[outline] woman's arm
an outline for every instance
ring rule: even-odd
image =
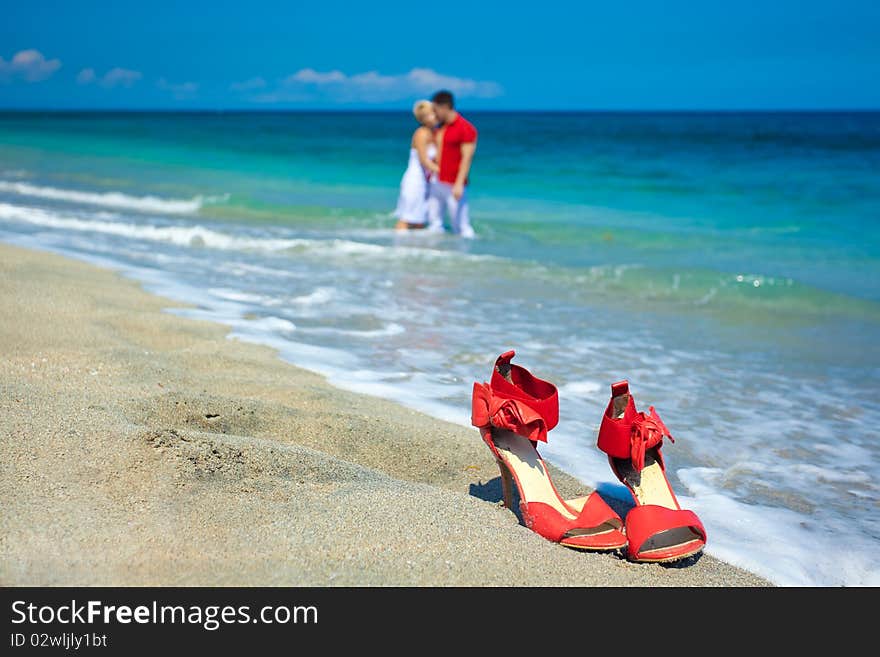
[[[433,136],[428,128],[424,127],[419,127],[414,134],[413,142],[418,154],[419,160],[423,168],[434,173],[439,173],[439,167],[436,162],[430,159],[427,154],[427,148],[433,139]]]

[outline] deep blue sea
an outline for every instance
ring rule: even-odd
[[[455,423],[468,424],[471,383],[487,379],[496,355],[514,347],[518,363],[560,386],[561,420],[542,453],[606,495],[629,499],[594,443],[611,382],[628,377],[640,408],[653,403],[678,440],[664,448],[672,483],[683,504],[698,512],[709,530],[708,552],[782,584],[880,585],[880,246],[880,113],[467,113],[481,132],[468,195],[477,239],[467,242],[450,235],[396,234],[392,217],[415,123],[408,113],[0,113],[0,241],[62,253],[114,268],[168,297],[195,305],[175,313],[230,325],[232,338],[272,344],[284,359],[324,374],[334,385],[392,399]]]

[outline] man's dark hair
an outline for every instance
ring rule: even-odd
[[[453,95],[450,91],[444,90],[440,90],[434,94],[432,98],[432,102],[436,104],[447,106],[451,109],[454,109],[454,100]]]

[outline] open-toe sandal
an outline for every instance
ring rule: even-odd
[[[706,532],[695,512],[681,508],[667,478],[661,448],[664,437],[675,441],[652,405],[647,413],[637,411],[626,380],[611,385],[612,395],[603,417],[598,436],[598,447],[608,455],[611,467],[617,477],[630,490],[636,505],[626,516],[625,529],[628,542],[627,555],[630,560],[643,562],[672,562],[697,554],[702,550],[706,542]]]
[[[472,423],[479,428],[483,439],[492,452],[499,467],[505,507],[513,509],[513,486],[519,494],[521,516],[526,526],[546,539],[578,550],[612,550],[622,548],[626,543],[620,518],[597,493],[567,502],[561,498],[550,477],[547,466],[536,449],[538,442],[547,442],[547,433],[558,423],[558,392],[553,384],[533,376],[524,368],[510,363],[516,352],[510,350],[498,357],[489,383],[474,383],[472,403]]]

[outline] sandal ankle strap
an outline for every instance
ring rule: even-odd
[[[512,431],[533,441],[547,442],[547,433],[558,424],[558,393],[556,387],[547,381],[534,377],[527,369],[509,363],[516,353],[512,350],[500,355],[496,361],[490,383],[474,384],[472,400],[472,425],[482,428],[490,426]]]
[[[598,438],[598,448],[615,458],[629,458],[638,472],[644,468],[645,452],[653,447],[661,448],[664,436],[674,443],[674,439],[653,406],[649,407],[649,413],[637,412],[632,394],[629,394],[628,382],[625,380],[612,384],[612,396],[603,416]],[[626,396],[626,405],[621,418],[619,408],[620,398]],[[660,462],[663,467],[662,457]]]

